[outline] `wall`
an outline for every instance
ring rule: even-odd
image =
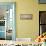
[[[39,31],[39,27],[38,23],[39,25],[38,20],[39,22],[38,15],[39,17],[38,12],[38,6],[37,1],[33,0],[19,0],[18,2],[18,6],[17,4],[18,8],[18,10],[17,8],[18,12],[17,16],[18,14],[17,18],[18,16],[17,23],[17,37],[20,37],[18,38],[22,37],[23,38],[24,37],[29,38],[33,38],[37,37],[38,34],[37,34]],[[20,20],[20,14],[24,14],[22,13],[32,14],[33,15],[33,19],[31,20]],[[16,3],[17,3],[17,2],[16,1]]]
[[[36,38],[38,36],[39,32],[39,10],[42,10],[40,11],[45,10],[46,10],[46,4],[38,4],[38,0],[2,0],[4,1],[0,1],[1,2],[16,2],[16,37],[19,38],[26,38],[24,37],[29,38]],[[32,14],[33,15],[33,19],[31,20],[20,20],[20,14]]]

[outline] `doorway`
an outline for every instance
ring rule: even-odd
[[[0,4],[0,40],[15,40],[15,27],[16,29],[15,24],[15,3],[13,2],[3,2],[1,3]]]
[[[39,35],[44,33],[45,31],[46,33],[46,11],[40,11],[39,14]]]

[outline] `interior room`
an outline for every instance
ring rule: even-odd
[[[3,42],[5,43],[5,41],[11,41],[12,40],[12,41],[16,41],[16,44],[24,44],[23,46],[26,44],[32,44],[33,43],[34,44],[35,41],[37,45],[38,44],[42,41],[43,42],[46,41],[46,40],[44,40],[44,39],[46,39],[46,37],[43,36],[46,36],[46,0],[0,0],[0,41],[2,41],[2,42],[0,42],[1,44]],[[43,35],[42,39],[43,38],[43,40],[41,40],[41,35]],[[24,44],[24,43],[26,43]],[[39,39],[40,39],[40,40]]]

